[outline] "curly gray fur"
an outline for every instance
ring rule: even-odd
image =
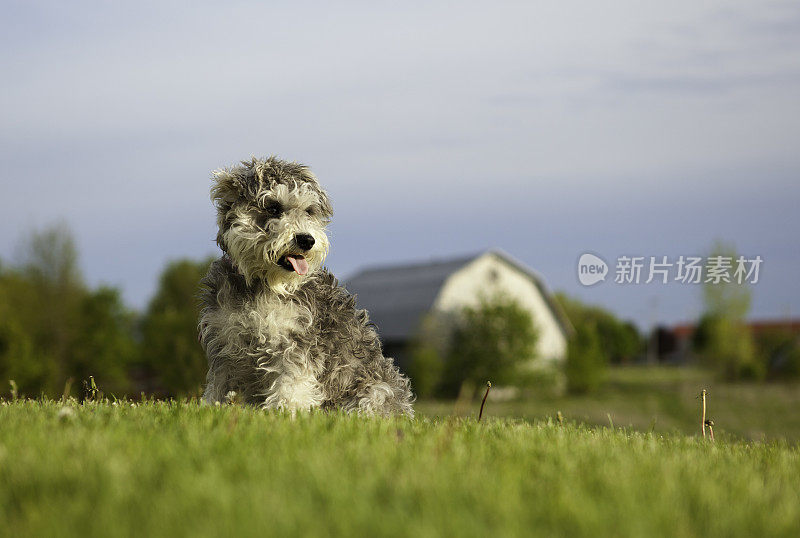
[[[203,283],[200,339],[210,363],[204,397],[207,402],[224,402],[233,391],[239,400],[255,405],[293,411],[319,407],[382,415],[402,414],[413,416],[413,399],[408,379],[400,373],[391,359],[383,356],[379,338],[365,311],[356,309],[355,300],[322,265],[329,246],[324,229],[333,215],[329,199],[307,166],[271,158],[246,161],[232,168],[216,171],[212,195],[216,207],[219,230],[217,241],[225,254],[212,264]],[[290,266],[287,257],[305,259],[307,274]],[[313,236],[313,246],[305,249],[298,245],[298,234]]]

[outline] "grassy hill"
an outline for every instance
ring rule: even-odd
[[[612,428],[493,418],[481,423],[461,418],[380,420],[321,413],[291,417],[240,407],[205,407],[193,403],[89,404],[21,401],[0,403],[0,534],[11,536],[511,536],[797,536],[800,532],[800,451],[787,443],[707,442],[694,436],[650,434]]]

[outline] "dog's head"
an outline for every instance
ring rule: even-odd
[[[231,168],[215,171],[211,196],[217,209],[218,236],[217,243],[230,257],[249,284],[260,279],[277,293],[289,293],[297,288],[305,278],[322,266],[330,245],[325,231],[332,215],[332,209],[327,195],[321,188],[316,178],[306,166],[271,157],[266,159],[251,159]]]

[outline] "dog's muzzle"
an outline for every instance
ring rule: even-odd
[[[295,242],[299,248],[303,251],[307,251],[311,249],[315,244],[315,240],[313,236],[309,234],[301,233],[303,234],[295,234]]]
[[[288,271],[292,271],[302,276],[308,273],[309,267],[308,263],[304,256],[300,253],[289,253],[282,256],[278,261],[278,265]],[[294,241],[300,251],[305,252],[309,251],[315,244],[315,240],[311,234],[300,233],[295,235]]]
[[[302,276],[308,273],[309,267],[308,263],[304,256],[300,254],[287,254],[280,257],[277,264],[287,271],[292,271]]]

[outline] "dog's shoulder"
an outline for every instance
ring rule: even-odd
[[[322,315],[341,320],[349,318],[354,319],[359,323],[365,325],[369,325],[369,320],[365,310],[357,308],[356,296],[350,293],[327,268],[321,268],[316,274],[309,288],[310,301],[318,315]]]
[[[200,297],[202,304],[205,308],[214,308],[219,307],[222,300],[240,302],[253,295],[254,291],[246,282],[244,277],[237,271],[230,258],[224,256],[210,263],[208,272],[201,280],[201,290]]]
[[[311,302],[321,304],[325,304],[329,307],[347,307],[349,303],[355,304],[354,297],[348,293],[346,289],[339,284],[338,279],[325,267],[319,269],[309,281],[307,285],[302,288],[309,297]]]

